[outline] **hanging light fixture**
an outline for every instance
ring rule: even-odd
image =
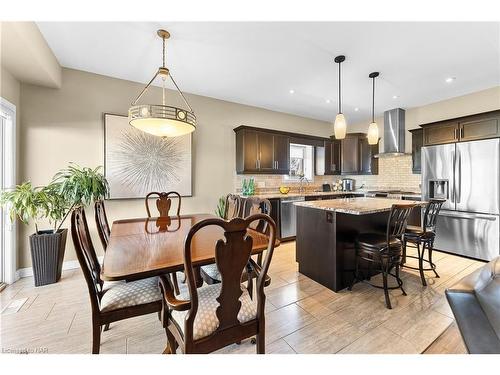
[[[373,79],[372,80],[372,120],[369,126],[368,131],[367,137],[368,139],[368,144],[372,145],[376,145],[378,143],[379,139],[379,131],[377,123],[375,122],[374,115],[375,90],[375,78],[379,76],[379,72],[373,72],[369,74],[369,78]]]
[[[187,101],[185,97],[174,80],[169,70],[165,65],[166,56],[165,47],[166,41],[170,36],[168,31],[160,29],[156,32],[162,40],[163,44],[163,63],[154,76],[134,101],[129,109],[129,123],[136,128],[152,135],[166,137],[176,137],[191,133],[196,129],[196,117],[193,110]],[[162,104],[136,104],[145,93],[153,82],[159,76],[162,81]],[[166,105],[166,89],[165,85],[168,77],[169,77],[189,110]]]
[[[335,57],[334,61],[338,64],[339,70],[339,81],[338,86],[339,90],[338,99],[338,113],[336,116],[334,124],[334,135],[335,139],[344,139],[346,135],[346,120],[344,115],[342,112],[342,107],[341,102],[342,98],[341,93],[341,63],[345,61],[345,55],[340,55]]]

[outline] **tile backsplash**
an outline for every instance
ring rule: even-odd
[[[375,190],[390,189],[397,189],[420,192],[420,180],[421,174],[412,174],[412,160],[411,155],[406,155],[402,156],[386,157],[379,159],[379,175],[321,176],[314,176],[314,180],[303,185],[307,191],[313,191],[321,189],[322,183],[331,183],[345,177],[355,179],[355,188],[359,188],[364,184],[363,189]],[[243,179],[254,178],[257,194],[276,192],[281,185],[290,186],[292,192],[298,190],[299,186],[299,182],[287,180],[281,175],[235,175],[234,185],[236,192],[241,192],[241,188]]]

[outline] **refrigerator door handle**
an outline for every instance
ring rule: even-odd
[[[462,161],[461,152],[458,152],[458,190],[457,203],[459,203],[461,202],[461,198],[462,186],[461,187],[462,181],[462,177],[461,179],[462,171]]]
[[[449,217],[458,218],[471,220],[482,219],[482,220],[495,221],[499,219],[499,215],[476,214],[478,213],[467,213],[453,212],[441,211],[438,216]]]
[[[451,203],[455,203],[455,185],[456,187],[455,180],[455,175],[456,157],[456,151],[452,151],[452,155],[453,173],[453,185],[451,189],[451,200],[450,198]]]

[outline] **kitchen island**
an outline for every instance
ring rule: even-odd
[[[346,198],[295,203],[297,211],[296,259],[299,264],[299,272],[334,291],[339,291],[347,287],[353,279],[355,262],[355,241],[358,234],[365,232],[385,232],[389,212],[393,204],[407,204],[424,205],[426,202],[380,198],[361,198]]]

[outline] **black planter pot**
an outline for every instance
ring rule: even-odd
[[[35,286],[40,286],[58,282],[61,276],[67,236],[67,229],[63,229],[54,234],[52,231],[40,231],[39,234],[33,234],[29,237],[30,241],[31,255]]]

